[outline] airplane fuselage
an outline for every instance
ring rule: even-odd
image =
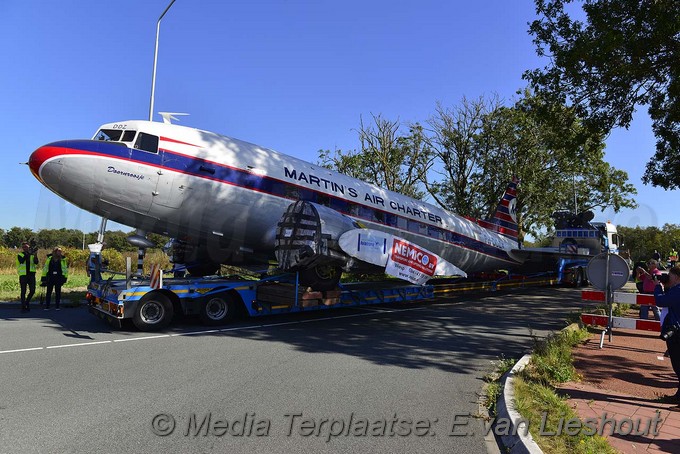
[[[296,200],[306,200],[326,207],[368,228],[384,231],[402,237],[434,252],[467,272],[502,268],[517,264],[510,252],[517,244],[516,240],[485,228],[475,222],[432,205],[256,145],[209,132],[183,126],[145,121],[123,121],[102,126],[93,140],[70,140],[51,143],[36,150],[29,159],[30,170],[49,189],[81,208],[125,225],[178,238],[200,238],[215,262],[222,263],[228,254],[256,254],[273,257],[276,226],[288,206]]]

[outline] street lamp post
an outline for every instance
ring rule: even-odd
[[[160,23],[162,19],[167,12],[176,0],[172,0],[163,12],[157,21],[157,25],[155,45],[153,68],[152,81],[151,94],[149,114],[149,121],[152,121],[153,117],[155,86],[156,73],[157,61],[158,47],[160,27]]]

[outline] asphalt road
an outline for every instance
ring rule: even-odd
[[[0,304],[0,453],[180,452],[281,453],[363,452],[378,453],[485,453],[484,426],[478,417],[478,395],[486,375],[500,356],[519,358],[531,348],[534,338],[565,326],[564,318],[580,306],[580,293],[574,289],[543,288],[439,299],[434,303],[380,306],[244,320],[219,330],[210,330],[189,319],[162,333],[144,333],[132,329],[114,330],[81,307],[45,312],[35,307],[30,314],[20,314],[18,308]]]

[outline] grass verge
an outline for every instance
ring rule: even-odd
[[[589,335],[586,329],[566,329],[540,341],[536,339],[531,361],[521,372],[516,375],[514,381],[515,405],[522,418],[528,421],[528,426],[533,438],[543,451],[556,454],[584,454],[597,453],[614,454],[618,452],[612,448],[604,437],[596,434],[590,435],[588,430],[580,430],[568,435],[564,429],[564,422],[579,419],[577,414],[568,406],[566,397],[558,395],[555,386],[560,383],[580,379],[572,363],[572,348],[585,341]],[[495,373],[488,376],[485,401],[491,417],[496,417],[496,402],[501,393],[500,378],[504,373],[512,368],[512,363],[507,360],[500,360]]]
[[[74,303],[78,302],[84,299],[89,279],[85,274],[77,274],[68,276],[68,281],[62,288],[62,298],[67,299]],[[20,290],[19,279],[16,274],[0,274],[0,302],[16,302],[20,301]],[[35,302],[39,301],[41,293],[43,296],[46,290],[39,286],[40,277],[38,274],[35,281],[37,281],[36,290],[33,300]]]

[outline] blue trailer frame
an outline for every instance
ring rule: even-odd
[[[93,270],[87,296],[90,312],[120,327],[123,321],[130,318],[139,329],[152,331],[164,328],[169,324],[175,314],[198,315],[206,325],[219,325],[229,322],[238,315],[245,313],[250,317],[331,309],[336,308],[410,301],[420,301],[434,298],[434,286],[404,285],[399,283],[341,284],[339,290],[316,292],[300,288],[295,274],[273,276],[257,280],[214,276],[195,278],[191,277],[166,279],[159,288],[152,287],[150,279],[133,280],[129,279],[102,279],[99,272]]]

